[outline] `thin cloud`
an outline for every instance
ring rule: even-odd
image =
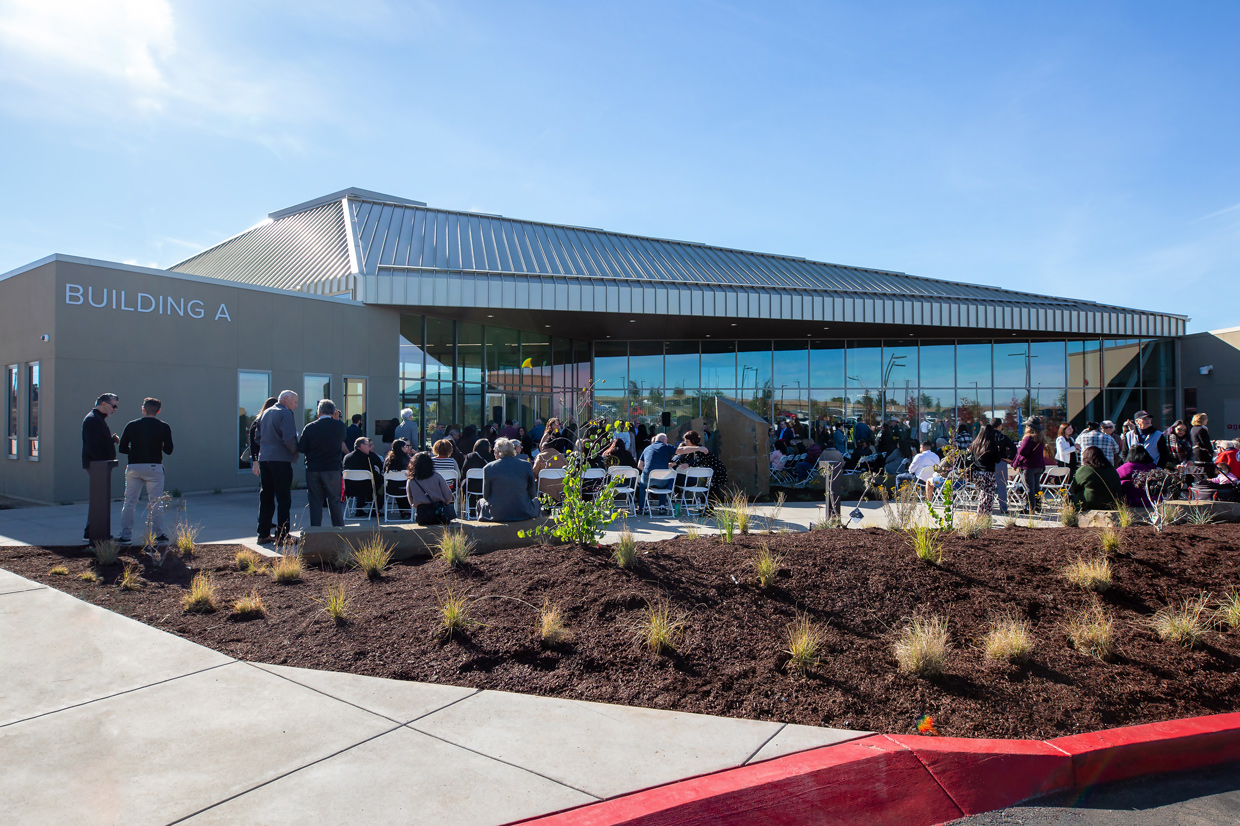
[[[1204,221],[1240,210],[1240,203],[1209,214],[1195,220]]]

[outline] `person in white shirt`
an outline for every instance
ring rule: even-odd
[[[897,490],[905,483],[917,484],[920,472],[927,468],[932,468],[940,462],[940,458],[934,451],[934,445],[928,441],[922,441],[920,448],[920,452],[912,459],[907,472],[896,475],[896,486]],[[932,495],[933,491],[928,481],[927,486],[927,494]]]

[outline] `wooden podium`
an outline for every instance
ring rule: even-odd
[[[111,538],[110,518],[112,469],[118,465],[117,460],[91,461],[89,469],[89,497],[87,538],[92,543]]]

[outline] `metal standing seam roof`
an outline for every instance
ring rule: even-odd
[[[1123,335],[1183,335],[1184,317],[1101,305],[1095,303],[756,252],[491,215],[430,208],[421,203],[354,188],[273,213],[270,220],[170,268],[178,271],[325,294],[353,289],[364,302],[632,312],[689,312],[750,317],[950,325]]]

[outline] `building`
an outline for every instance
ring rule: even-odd
[[[604,415],[660,427],[665,411],[676,425],[711,412],[717,394],[737,401],[769,419],[790,414],[810,423],[892,417],[947,428],[999,412],[1012,428],[1034,413],[1060,421],[1125,417],[1143,406],[1168,419],[1182,408],[1178,347],[1187,321],[1181,316],[706,245],[428,207],[422,203],[352,188],[272,213],[269,219],[164,271],[55,255],[0,276],[0,362],[6,367],[6,461],[0,461],[0,493],[42,502],[84,499],[87,483],[80,467],[80,421],[101,391],[122,394],[119,423],[136,416],[143,395],[161,398],[180,445],[168,463],[168,485],[186,491],[253,486],[239,459],[244,427],[267,396],[291,387],[308,403],[327,396],[366,419],[367,432],[383,436],[402,407],[412,408],[422,428],[573,415],[585,405]]]

